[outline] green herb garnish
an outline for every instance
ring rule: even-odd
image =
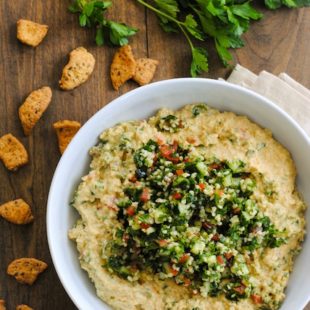
[[[202,0],[191,1],[177,0],[156,0],[148,2],[141,0],[136,0],[141,4],[145,6],[156,13],[163,29],[167,32],[182,32],[188,41],[192,53],[191,74],[194,77],[204,71],[208,71],[208,63],[207,52],[205,48],[195,46],[193,40],[205,41],[208,37],[213,39],[218,55],[226,67],[233,58],[228,49],[242,47],[244,44],[240,36],[248,30],[250,21],[260,19],[263,15],[250,5],[249,1],[215,0],[208,1]]]
[[[252,254],[255,250],[278,247],[286,242],[285,231],[279,231],[271,221],[259,208],[259,202],[255,200],[253,193],[256,187],[255,177],[248,171],[245,163],[241,160],[225,161],[214,159],[207,160],[201,157],[192,155],[190,149],[180,146],[176,140],[171,144],[160,144],[150,140],[133,154],[136,167],[135,175],[129,178],[130,185],[125,188],[122,197],[118,199],[119,210],[117,216],[122,228],[115,233],[108,247],[105,268],[130,281],[138,281],[140,272],[149,272],[163,279],[173,279],[176,284],[185,286],[205,297],[223,295],[230,300],[237,300],[250,297],[255,291],[255,284],[250,281],[250,267]]]
[[[270,9],[277,9],[281,7],[281,6],[285,6],[291,8],[296,8],[310,6],[310,0],[265,0],[265,5]]]
[[[230,48],[235,49],[243,46],[242,34],[246,32],[249,28],[251,21],[260,19],[263,15],[254,8],[251,4],[251,0],[152,0],[135,0],[139,3],[156,13],[159,19],[160,24],[164,31],[169,32],[179,32],[183,34],[188,42],[192,55],[192,61],[190,70],[191,76],[195,77],[202,72],[208,72],[208,57],[207,50],[199,44],[194,43],[194,40],[203,41],[210,37],[213,40],[217,53],[223,64],[227,67],[232,61],[233,57],[229,50]],[[282,6],[286,6],[292,8],[306,6],[310,6],[310,0],[265,0],[265,5],[271,9],[276,9]]]
[[[108,1],[98,0],[74,0],[73,4],[69,8],[70,12],[79,14],[79,25],[82,27],[96,28],[96,35],[95,40],[97,45],[101,46],[107,43],[118,46],[122,46],[128,44],[128,37],[135,35],[138,30],[125,24],[116,22],[105,18],[104,14],[107,10],[112,4],[112,3]]]

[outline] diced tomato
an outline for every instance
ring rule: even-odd
[[[176,157],[168,156],[167,159],[174,163],[175,163],[175,164],[180,162],[180,158],[178,157]]]
[[[184,286],[187,287],[191,284],[191,280],[185,277],[183,278]]]
[[[153,163],[152,167],[154,167],[156,164],[158,159],[158,155],[156,154],[155,154],[153,159]]]
[[[135,183],[137,180],[136,176],[131,176],[133,177],[129,178],[129,181]]]
[[[211,229],[213,226],[213,225],[207,222],[202,222],[202,227],[207,230]]]
[[[222,195],[223,197],[224,191],[219,189],[220,190],[216,190],[216,194],[221,197]]]
[[[157,241],[160,247],[165,247],[168,243],[168,241],[164,239],[159,240]]]
[[[240,208],[234,208],[233,210],[233,214],[240,214],[241,210]]]
[[[172,154],[176,152],[178,147],[178,145],[177,141],[174,141],[172,145],[161,145],[160,147],[160,151],[163,157],[173,162],[173,163],[177,163],[181,160],[177,157],[173,157]]]
[[[199,188],[202,190],[204,190],[206,186],[204,183],[199,183]]]
[[[196,143],[196,139],[193,137],[190,137],[186,138],[187,142],[191,144],[192,144]]]
[[[148,229],[150,226],[150,224],[145,223],[141,223],[140,226],[142,229]]]
[[[135,207],[131,206],[129,206],[126,210],[127,214],[130,216],[134,216],[135,214]]]
[[[228,253],[224,253],[225,258],[228,260],[233,257],[233,254],[230,252],[226,252]]]
[[[224,264],[224,260],[222,256],[220,255],[219,254],[216,258],[219,265],[220,263],[220,265]]]
[[[179,272],[179,271],[175,269],[171,266],[169,266],[169,272],[174,276],[176,276]]]
[[[115,212],[118,212],[119,210],[119,208],[117,206],[113,205],[108,205],[107,207],[111,210]]]
[[[214,241],[219,241],[220,239],[220,238],[219,234],[215,233],[217,234],[214,234],[212,238],[210,239]]]
[[[189,258],[190,257],[189,254],[184,254],[180,257],[179,262],[180,264],[184,264]]]
[[[212,171],[213,169],[217,170],[221,168],[221,165],[216,163],[214,163],[209,166],[209,167]]]
[[[185,163],[189,162],[189,158],[187,156],[184,160]]]
[[[177,192],[173,194],[172,193],[172,197],[177,200],[178,200],[182,198],[182,194]]]
[[[175,140],[174,139],[172,146],[173,153],[174,152],[176,152],[178,147],[178,142]]]
[[[176,174],[179,176],[183,174],[185,172],[181,169],[177,169],[179,170],[176,170]]]
[[[254,294],[252,294],[251,297],[252,301],[256,304],[261,304],[262,302],[262,297],[258,295]]]
[[[129,235],[127,234],[123,234],[122,240],[126,242],[129,240]]]
[[[150,195],[149,190],[148,188],[144,188],[141,194],[140,199],[142,202],[146,202],[150,200]]]
[[[158,145],[163,145],[164,144],[164,140],[160,137],[158,137],[157,140]]]
[[[173,150],[168,146],[170,145],[161,145],[160,147],[160,151],[163,157],[165,157],[170,156],[173,152]]]
[[[246,287],[243,285],[239,285],[241,286],[238,286],[232,289],[235,291],[239,294],[241,295],[244,294],[245,290]]]

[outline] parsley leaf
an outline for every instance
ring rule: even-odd
[[[111,21],[108,21],[107,24],[109,28],[110,32],[109,35],[111,43],[115,45],[119,45],[122,46],[128,44],[128,37],[134,35],[137,31],[136,29],[128,26],[127,25]]]
[[[140,4],[152,11],[155,12],[164,31],[169,32],[178,32],[183,33],[190,47],[192,54],[191,75],[194,76],[208,70],[208,62],[206,50],[194,47],[193,40],[206,41],[208,37],[213,40],[217,54],[225,66],[229,65],[233,59],[232,55],[229,50],[245,46],[241,36],[249,29],[250,21],[256,21],[263,17],[262,13],[256,10],[252,5],[250,0],[135,0]],[[310,6],[310,0],[264,0],[267,7],[271,9],[275,9],[283,6],[292,7]]]
[[[281,6],[285,6],[291,8],[305,7],[310,6],[310,0],[265,0],[265,4],[267,8],[272,9],[277,9],[281,7]]]
[[[251,4],[251,0],[136,0],[136,1],[156,14],[159,20],[160,25],[165,32],[183,33],[188,43],[192,53],[192,61],[190,70],[191,76],[196,76],[201,73],[208,70],[208,64],[207,51],[203,48],[194,46],[193,40],[206,41],[207,37],[213,40],[217,54],[225,66],[229,65],[233,59],[229,49],[239,48],[245,45],[241,37],[249,28],[251,21],[259,20],[263,15],[254,8]],[[95,40],[97,45],[110,44],[120,46],[127,44],[130,37],[136,34],[138,30],[125,24],[110,20],[104,17],[106,10],[112,5],[112,1],[96,0],[73,0],[73,3],[68,7],[69,11],[79,15],[79,23],[81,27],[92,27],[96,29],[96,33]],[[310,0],[264,0],[267,8],[272,9],[276,9],[285,6],[291,8],[295,8],[305,6],[310,6]]]
[[[232,55],[231,54],[228,50],[228,46],[223,45],[219,40],[219,38],[215,39],[215,46],[218,54],[224,65],[227,66],[232,59]]]
[[[203,71],[208,71],[208,65],[207,52],[206,50],[202,48],[197,47],[192,49],[192,55],[191,72],[191,76],[194,77],[195,77]]]
[[[167,14],[173,18],[175,18],[177,17],[177,13],[181,10],[179,10],[178,2],[175,0],[154,0],[156,7],[166,14]]]
[[[110,1],[98,0],[74,0],[72,4],[68,8],[71,13],[79,13],[79,25],[82,27],[96,28],[96,32],[95,41],[98,46],[102,46],[106,43],[109,43],[113,45],[120,46],[128,44],[128,38],[136,34],[138,30],[125,24],[106,19],[104,15],[106,11],[112,4]]]
[[[187,15],[185,20],[184,25],[189,33],[194,37],[199,40],[203,41],[204,40],[204,36],[200,30],[198,28],[198,24],[194,18],[195,17],[191,14]]]
[[[263,15],[252,7],[251,7],[249,2],[246,2],[242,4],[233,5],[231,8],[231,12],[236,15],[246,20],[252,19],[255,20],[261,19]]]
[[[146,0],[136,0],[138,2],[156,13],[160,21],[160,24],[165,31],[170,32],[182,32],[187,40],[192,52],[192,60],[190,72],[193,77],[205,71],[208,71],[208,64],[207,51],[203,48],[198,48],[194,46],[193,40],[196,39],[201,41],[205,41],[207,37],[213,38],[217,53],[225,66],[229,64],[233,58],[228,48],[238,48],[244,45],[241,35],[248,29],[250,21],[259,19],[263,16],[251,6],[249,1],[241,0],[237,1],[227,0],[197,0],[193,1],[185,0],[155,0],[147,2]],[[181,19],[185,14],[185,20]],[[283,0],[286,1],[294,1],[292,0]]]
[[[104,32],[102,27],[98,27],[100,28],[97,28],[95,40],[97,45],[100,46],[104,45],[105,40],[104,39]]]

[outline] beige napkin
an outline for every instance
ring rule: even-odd
[[[310,90],[297,82],[285,73],[281,73],[278,77],[270,73],[263,71],[258,75],[245,68],[237,64],[235,68],[227,80],[227,81],[250,89],[270,99],[289,114],[293,118],[298,122],[308,135],[310,135]]]

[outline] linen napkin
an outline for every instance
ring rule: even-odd
[[[228,82],[248,88],[268,98],[289,114],[294,119],[298,122],[308,135],[310,136],[310,90],[299,83],[285,73],[281,73],[278,77],[266,71],[262,71],[257,75],[238,64],[236,66],[227,80]]]

